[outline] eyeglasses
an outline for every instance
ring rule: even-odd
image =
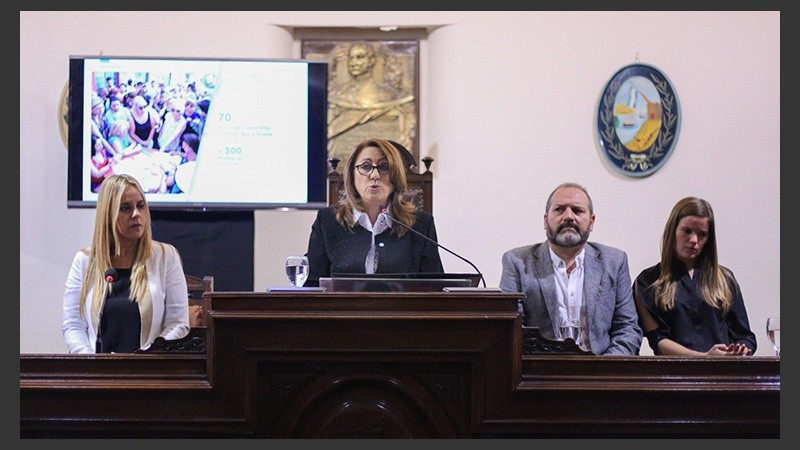
[[[180,112],[178,113],[182,112],[180,109],[173,109],[170,111],[175,112]]]
[[[380,175],[385,175],[389,173],[390,167],[388,163],[382,163],[378,165],[374,165],[368,162],[365,162],[356,166],[359,173],[365,176],[370,176],[376,168]]]

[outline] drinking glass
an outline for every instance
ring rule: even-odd
[[[769,338],[773,345],[775,352],[776,356],[780,357],[780,317],[768,317],[766,324],[766,328],[767,334]]]
[[[579,320],[573,320],[571,321],[566,319],[561,321],[560,328],[561,340],[567,340],[565,339],[570,338],[577,343],[580,332],[580,324]]]
[[[285,267],[287,276],[291,284],[296,287],[302,287],[308,278],[309,272],[309,262],[307,256],[290,256],[286,258]]]

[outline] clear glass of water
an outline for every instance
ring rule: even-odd
[[[776,356],[780,357],[780,317],[768,317],[766,324],[766,329],[768,337],[773,345],[775,352]]]
[[[580,324],[579,320],[562,320],[560,327],[561,340],[565,340],[569,338],[578,343],[578,338],[580,334]]]
[[[285,266],[286,274],[291,284],[296,287],[302,287],[308,278],[309,272],[309,262],[307,256],[290,256],[286,258]]]

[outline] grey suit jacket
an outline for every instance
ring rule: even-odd
[[[585,247],[583,297],[587,313],[590,351],[595,354],[638,355],[644,334],[638,324],[638,317],[632,295],[631,281],[626,253],[620,249],[588,241]],[[499,287],[506,292],[523,292],[526,297],[523,302],[526,326],[538,327],[543,337],[555,339],[554,329],[558,326],[558,305],[555,276],[547,242],[510,249],[502,255],[502,271]]]

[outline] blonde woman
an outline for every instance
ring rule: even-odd
[[[112,147],[117,161],[126,156],[131,156],[140,152],[142,148],[140,144],[131,141],[128,131],[129,129],[129,120],[121,119],[113,123],[109,131],[108,141]]]
[[[113,175],[102,182],[98,198],[94,232],[91,246],[77,251],[67,278],[63,301],[62,333],[70,353],[130,353],[149,346],[156,338],[177,339],[184,337],[189,332],[188,291],[180,256],[175,246],[152,240],[150,213],[143,191],[136,179],[128,175]]]
[[[183,108],[178,101],[170,101],[159,130],[158,135],[159,149],[163,152],[169,153],[179,151],[180,149],[180,138],[186,127],[187,121],[183,114]]]

